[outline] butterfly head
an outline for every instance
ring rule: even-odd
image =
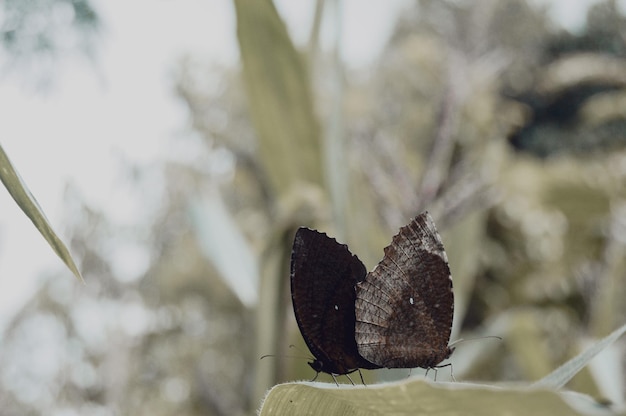
[[[323,362],[319,360],[315,359],[314,361],[308,362],[309,366],[317,373],[323,372]]]

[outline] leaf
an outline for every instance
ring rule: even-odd
[[[256,346],[259,355],[275,352],[286,336],[284,331],[286,300],[283,290],[288,273],[289,243],[297,223],[290,221],[302,217],[300,212],[282,208],[291,201],[298,200],[303,188],[322,187],[324,183],[320,128],[315,109],[310,77],[304,58],[296,49],[282,20],[271,0],[234,0],[237,23],[237,33],[249,111],[255,128],[256,138],[255,151],[257,155],[263,180],[267,181],[271,196],[276,199],[270,209],[273,222],[270,234],[262,250],[260,261],[259,301],[256,313],[257,317]],[[276,383],[279,366],[266,364],[257,369],[253,395],[254,401],[258,402],[270,386]],[[315,207],[304,206],[304,211],[312,211]]]
[[[43,212],[37,201],[19,175],[11,163],[6,153],[0,144],[0,179],[18,205],[33,223],[56,253],[79,280],[84,283],[84,281],[79,271],[66,246],[56,234]]]
[[[312,383],[294,383],[279,385],[270,390],[259,412],[260,416],[301,414],[350,415],[485,415],[555,415],[612,414],[607,408],[603,408],[587,396],[578,394],[574,395],[550,391],[506,388],[464,383],[433,383],[421,380],[412,380],[396,383],[351,387],[353,386],[338,387],[334,384]],[[570,403],[575,404],[575,408],[571,407]]]
[[[623,335],[626,331],[626,325],[623,326],[614,331],[609,335],[593,345],[583,352],[565,363],[548,375],[532,385],[532,387],[539,388],[552,388],[557,389],[562,387],[570,380],[599,353]]]
[[[237,32],[243,71],[250,112],[258,138],[257,148],[263,168],[272,187],[278,194],[289,189],[299,181],[309,182],[318,185],[323,183],[320,137],[320,128],[315,112],[312,89],[305,61],[293,45],[286,28],[271,0],[234,0],[237,19]]]
[[[190,214],[202,252],[218,270],[220,276],[244,305],[249,308],[256,306],[258,299],[259,274],[257,262],[254,253],[225,204],[218,190],[200,199],[192,200],[190,204]]]

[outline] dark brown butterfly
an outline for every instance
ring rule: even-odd
[[[291,260],[291,292],[295,316],[302,335],[315,360],[308,364],[318,373],[323,372],[333,375],[349,374],[360,368],[372,369],[381,367],[368,361],[359,355],[355,338],[355,300],[356,296],[355,285],[365,278],[366,270],[362,262],[349,252],[348,248],[325,234],[306,228],[299,228],[295,237]]]
[[[363,263],[342,244],[322,233],[302,227],[296,233],[291,260],[291,290],[295,316],[304,339],[316,359],[309,365],[318,373],[323,371],[332,375],[348,374],[361,368],[434,368],[453,352],[448,345],[453,317],[453,302],[452,283],[446,255],[439,235],[429,214],[424,212],[403,227],[384,251],[384,257],[372,272],[367,273]]]

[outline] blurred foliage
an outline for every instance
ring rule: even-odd
[[[58,58],[78,52],[90,56],[93,50],[95,38],[101,26],[101,21],[90,0],[5,0],[0,3],[0,45],[3,53],[2,66],[5,71],[9,69],[30,75],[31,79],[50,81],[50,72]]]
[[[524,105],[525,119],[522,125],[512,134],[510,139],[515,148],[543,157],[564,153],[586,156],[594,152],[602,152],[626,149],[626,17],[619,13],[617,1],[607,1],[593,6],[589,11],[585,33],[578,34],[560,33],[550,38],[542,48],[540,57],[535,61],[527,62],[527,73],[522,77],[517,77],[504,84],[505,95],[509,96]]]
[[[345,229],[343,240],[372,269],[398,227],[425,208],[433,214],[449,255],[455,288],[455,339],[483,335],[502,335],[501,344],[486,340],[460,344],[451,359],[457,380],[537,381],[579,351],[586,339],[604,336],[625,321],[626,152],[622,140],[623,104],[623,18],[610,0],[592,8],[586,32],[571,35],[557,30],[543,13],[521,0],[463,2],[422,0],[403,13],[384,53],[367,74],[345,72],[334,57],[309,51],[317,60],[309,63],[293,45],[271,1],[236,1],[243,69],[211,67],[194,56],[181,61],[176,89],[188,108],[195,137],[176,144],[193,156],[183,163],[169,161],[160,166],[124,169],[121,198],[139,198],[144,223],[128,225],[113,221],[68,190],[68,221],[75,235],[72,250],[80,257],[88,287],[80,297],[65,279],[53,279],[38,292],[2,338],[0,406],[10,414],[35,414],[54,405],[83,413],[122,414],[245,414],[257,409],[261,393],[277,382],[314,377],[305,360],[287,355],[307,356],[292,315],[287,284],[288,261],[294,228],[306,224],[334,235]],[[190,201],[207,194],[221,197],[261,262],[258,307],[245,308],[201,251],[188,213]],[[347,192],[344,216],[338,215],[330,198],[333,176],[328,174],[326,127],[331,116],[338,116],[343,126],[343,165]],[[28,350],[33,357],[56,342],[66,346],[54,367],[42,378],[15,359]],[[583,371],[566,387],[621,404],[625,391],[612,396],[591,372]],[[146,268],[131,280],[118,265],[119,256],[128,252],[145,259]],[[618,343],[619,361],[600,377],[623,387],[624,342]],[[30,321],[53,318],[51,335],[28,332]],[[329,82],[329,74],[343,78],[345,89],[340,106]],[[407,372],[380,371],[365,373],[366,380],[405,377]],[[477,354],[470,361],[465,353],[480,342]],[[260,354],[278,354],[260,361]],[[296,343],[300,352],[286,349]]]

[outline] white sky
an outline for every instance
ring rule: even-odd
[[[123,221],[133,221],[137,210],[115,197],[114,172],[120,157],[141,165],[167,157],[172,139],[183,132],[188,122],[184,107],[174,95],[172,71],[180,57],[190,54],[225,65],[235,65],[238,58],[232,0],[95,0],[104,24],[95,67],[79,60],[69,60],[56,75],[52,89],[43,94],[25,86],[26,80],[12,76],[0,78],[0,141],[57,231],[62,231],[63,187],[69,181],[76,185],[91,204]],[[0,335],[6,322],[41,283],[41,272],[45,270],[63,270],[63,266],[30,222],[20,211],[4,189],[0,186]],[[397,15],[412,0],[344,0],[343,55],[349,66],[363,68],[373,62],[386,41]],[[297,43],[302,44],[307,38],[313,9],[311,0],[276,0],[277,5]],[[584,6],[592,1],[559,0],[553,9],[570,28],[580,26],[584,18]]]

